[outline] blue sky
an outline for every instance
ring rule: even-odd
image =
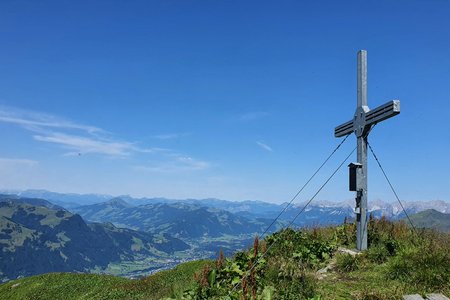
[[[356,107],[356,53],[360,48],[368,51],[369,107],[373,108],[393,99],[401,99],[401,114],[378,125],[371,134],[370,141],[403,200],[450,200],[450,140],[448,114],[450,110],[450,2],[444,1],[0,1],[0,188],[16,189],[39,188],[62,192],[122,194],[151,197],[194,198],[214,197],[232,200],[255,199],[274,202],[288,201],[339,142],[333,135],[334,127],[350,119]],[[343,168],[317,198],[336,201],[353,198],[353,193],[348,191],[347,168]],[[369,199],[394,199],[374,161],[369,159]],[[299,200],[308,198],[356,144],[353,135]]]

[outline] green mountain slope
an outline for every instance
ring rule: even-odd
[[[132,260],[138,257],[157,257],[166,256],[172,252],[189,248],[189,246],[180,240],[163,234],[157,235],[126,229],[118,228],[111,224],[86,224],[80,216],[64,210],[29,204],[23,199],[1,199],[0,204],[0,280],[14,279],[18,277],[51,272],[73,271],[84,272],[94,268],[99,269],[107,267],[109,263],[124,260]]]
[[[442,231],[450,232],[450,214],[441,213],[433,209],[429,209],[410,216],[411,220],[416,227],[423,228],[430,228]]]
[[[210,208],[192,204],[176,203],[162,203],[137,206],[131,206],[124,201],[119,199],[113,199],[113,200],[97,204],[78,207],[72,210],[81,215],[85,220],[100,222],[110,222],[116,225],[149,232],[164,232],[180,238],[197,238],[205,236],[213,237],[217,237],[225,235],[234,235],[256,233],[262,232],[267,225],[268,220],[261,219],[251,220],[220,209]]]

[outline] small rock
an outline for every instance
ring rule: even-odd
[[[340,247],[339,247],[337,251],[337,252],[342,253],[346,253],[351,255],[354,256],[361,254],[362,252],[355,250],[348,249]]]

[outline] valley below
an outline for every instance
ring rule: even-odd
[[[186,262],[205,259],[216,259],[221,251],[225,257],[232,257],[236,251],[248,249],[252,244],[255,237],[263,233],[286,204],[275,204],[258,201],[237,202],[214,199],[202,199],[173,200],[161,198],[135,199],[127,196],[113,197],[90,195],[58,194],[45,191],[26,191],[21,193],[0,195],[0,278],[3,282],[18,278],[51,272],[78,272],[114,275],[134,279],[141,278]],[[294,224],[298,228],[321,227],[340,224],[353,218],[353,210],[349,202],[335,203],[319,201],[312,204]],[[395,205],[374,201],[370,211],[374,217],[386,216],[393,221],[405,217]],[[450,205],[444,201],[428,203],[410,203],[406,210],[412,214],[426,210],[430,207],[438,208],[437,214],[450,212]],[[267,231],[266,236],[285,227],[302,207],[301,203],[288,207],[283,215]]]

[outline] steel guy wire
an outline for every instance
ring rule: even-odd
[[[300,215],[300,214],[304,212],[307,207],[334,176],[342,166],[349,158],[354,152],[356,150],[356,146],[340,164],[335,170],[328,178],[311,198],[296,215],[285,229],[285,230],[291,227],[295,221]],[[228,295],[229,295],[236,290],[236,289],[241,283],[244,279],[248,277],[261,259],[264,258],[269,251],[280,239],[281,238],[277,239],[276,239],[256,261],[247,273],[239,282],[235,284],[233,288],[229,293]]]
[[[279,213],[278,215],[265,230],[260,236],[262,238],[269,230],[281,216],[291,205],[293,202],[306,187],[312,180],[322,168],[330,159],[336,152],[347,139],[350,134],[348,134],[337,146],[332,152],[325,160],[320,166],[313,174],[298,191]]]
[[[391,189],[400,205],[408,220],[417,236],[419,236],[415,226],[410,218],[398,196],[398,195],[387,175],[379,160],[369,142],[367,142],[367,144],[378,165],[381,170]]]

